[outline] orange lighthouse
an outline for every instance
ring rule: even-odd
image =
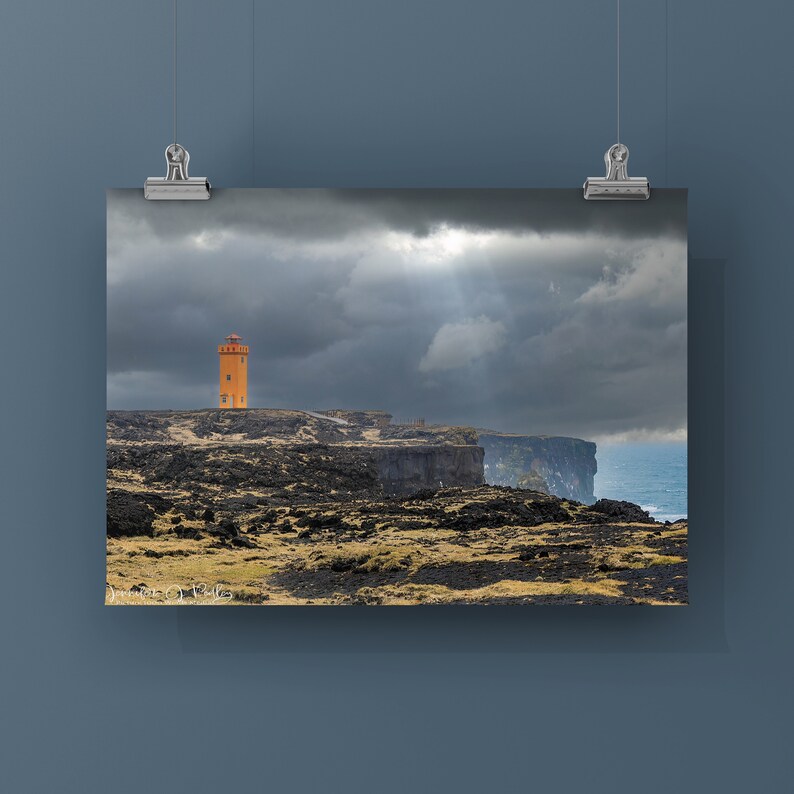
[[[233,332],[225,338],[225,344],[218,345],[218,350],[220,361],[220,368],[219,409],[229,408],[227,409],[247,408],[247,361],[249,348],[240,344],[243,338]]]

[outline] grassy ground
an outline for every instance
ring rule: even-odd
[[[168,493],[176,506],[154,520],[154,536],[108,539],[107,604],[381,604],[385,605],[466,603],[653,604],[686,603],[686,524],[596,523],[583,505],[562,503],[571,518],[528,526],[508,520],[510,511],[551,498],[523,491],[482,487],[471,489],[447,489],[422,500],[389,500],[274,507],[264,504],[233,517],[245,546],[232,545],[228,538],[215,534],[218,524],[185,517],[176,492]],[[197,530],[199,539],[177,538],[176,531]],[[460,520],[477,508],[475,525]]]
[[[633,504],[603,511],[536,491],[471,484],[483,481],[482,458],[472,454],[479,436],[471,428],[373,426],[378,417],[370,412],[349,413],[350,424],[340,425],[295,411],[260,409],[246,411],[108,412],[108,524],[106,601],[110,604],[270,604],[686,604],[687,524],[658,525]],[[442,482],[460,486],[431,490]],[[383,492],[412,494],[386,498]]]

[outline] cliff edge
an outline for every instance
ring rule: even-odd
[[[482,429],[478,434],[479,445],[484,449],[484,471],[487,484],[522,488],[530,487],[534,490],[542,490],[562,498],[572,499],[587,504],[594,503],[594,477],[597,471],[595,443],[576,438],[549,436],[527,436],[498,433]],[[545,483],[545,490],[540,484]]]

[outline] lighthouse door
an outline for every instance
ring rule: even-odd
[[[234,396],[232,395],[231,394],[229,398],[230,404],[230,408],[234,408]]]

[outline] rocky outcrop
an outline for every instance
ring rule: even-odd
[[[478,445],[478,435],[476,430],[470,427],[460,426],[439,426],[417,427],[395,425],[382,428],[380,432],[380,438],[386,441],[403,440],[431,444]]]
[[[142,440],[163,441],[168,439],[168,423],[162,416],[154,412],[136,411],[107,411],[107,438],[122,441],[138,441]]]
[[[150,537],[154,535],[153,523],[155,518],[155,511],[148,505],[146,497],[120,489],[110,489],[107,493],[107,536],[114,537],[137,536],[141,535]]]
[[[194,484],[198,487],[263,488],[283,491],[282,498],[347,498],[355,494],[405,496],[421,489],[489,484],[508,486],[592,503],[596,445],[574,438],[509,435],[462,426],[399,427],[387,424],[390,415],[379,411],[330,411],[348,424],[338,424],[297,411],[272,409],[224,410],[211,409],[188,411],[108,411],[108,470],[134,470],[148,483]]]
[[[485,450],[484,467],[485,479],[488,484],[515,487],[529,487],[533,490],[542,490],[539,483],[545,483],[548,492],[557,496],[590,504],[594,501],[594,477],[597,471],[595,443],[574,438],[545,436],[527,436],[500,434],[485,430],[479,432],[479,445]]]
[[[228,410],[206,409],[187,411],[107,411],[107,439],[111,442],[148,442],[177,441],[181,443],[208,441],[265,441],[273,439],[311,441],[326,443],[360,439],[361,427],[344,428],[321,418],[313,417],[299,411],[267,409]]]
[[[341,419],[351,424],[363,427],[371,428],[388,426],[393,418],[391,414],[385,411],[379,410],[359,410],[337,409],[327,409],[320,412],[329,417]]]
[[[470,445],[446,445],[424,446],[417,445],[401,447],[372,447],[371,451],[377,462],[378,478],[386,495],[395,496],[407,496],[422,489],[461,486],[475,486],[485,484],[482,447]]]
[[[135,471],[147,487],[193,488],[198,491],[219,486],[224,490],[224,496],[241,489],[264,488],[284,491],[285,495],[318,496],[336,494],[340,498],[348,498],[357,494],[370,495],[380,493],[375,459],[363,448],[340,445],[304,444],[243,444],[231,442],[226,444],[192,445],[160,444],[108,445],[107,464],[109,472]]]
[[[641,523],[656,523],[649,513],[637,505],[631,502],[606,499],[601,498],[590,509],[591,513],[601,514],[614,521]]]
[[[218,485],[227,493],[250,488],[270,488],[289,499],[312,500],[319,498],[347,499],[352,497],[403,496],[428,488],[484,485],[483,451],[479,446],[438,444],[434,445],[252,444],[231,443],[226,444],[188,445],[140,443],[132,445],[116,444],[107,448],[107,463],[109,472],[135,471],[147,487],[194,488],[197,492]],[[251,495],[232,499],[257,502]],[[165,511],[149,501],[148,505],[159,513]]]

